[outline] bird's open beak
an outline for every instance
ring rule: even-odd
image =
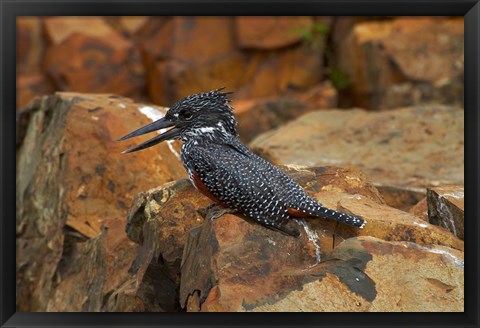
[[[136,130],[122,137],[118,141],[124,140],[158,130],[174,126],[174,123],[164,117],[160,119]],[[129,153],[141,150],[150,147],[159,143],[166,140],[172,139],[180,134],[180,128],[174,127],[173,128],[137,146],[127,150],[126,150],[121,153]]]

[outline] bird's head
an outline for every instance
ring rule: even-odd
[[[122,153],[127,153],[136,151],[147,148],[166,140],[179,139],[186,141],[196,138],[205,139],[213,139],[233,136],[237,136],[236,126],[237,122],[229,104],[228,93],[221,92],[222,88],[208,92],[191,95],[175,103],[162,118],[130,133],[118,140],[123,140],[148,133],[154,131],[171,127],[171,129],[133,148],[127,150]]]

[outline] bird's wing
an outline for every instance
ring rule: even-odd
[[[284,200],[279,190],[287,191],[287,186],[282,186],[282,182],[276,180],[273,174],[267,174],[274,167],[255,155],[237,150],[235,146],[224,144],[208,144],[210,145],[196,147],[188,153],[195,173],[213,195],[230,207],[256,220],[273,222],[283,217],[286,213],[284,206]]]

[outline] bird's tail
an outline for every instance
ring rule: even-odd
[[[323,206],[320,204],[312,200],[312,203],[307,204],[303,207],[298,209],[300,211],[311,216],[316,217],[331,219],[341,223],[353,226],[360,228],[364,228],[367,221],[361,217],[347,214],[336,211]]]

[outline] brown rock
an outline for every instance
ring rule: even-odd
[[[76,311],[98,312],[103,310],[105,296],[110,294],[115,289],[119,287],[129,276],[128,271],[137,252],[137,245],[127,238],[124,230],[125,220],[113,218],[105,221],[105,228],[100,235],[84,243],[76,243],[70,240],[71,251],[64,249],[64,253],[55,277],[56,287],[48,303],[47,311],[51,312]]]
[[[28,74],[17,76],[16,85],[16,105],[17,109],[25,107],[33,98],[49,94],[53,92],[54,88],[51,82],[47,79],[45,75],[41,74]]]
[[[428,222],[428,209],[427,200],[425,196],[424,198],[411,208],[410,207],[409,213],[427,222]]]
[[[188,302],[190,308],[195,311],[213,311],[218,312],[235,311],[244,303],[254,303],[264,299],[272,298],[300,285],[299,277],[286,276],[283,272],[293,268],[305,268],[316,263],[315,249],[308,246],[309,242],[305,233],[298,239],[286,236],[278,232],[272,231],[233,215],[226,215],[190,231],[182,263],[182,272],[180,290],[180,304],[185,307]],[[194,308],[190,297],[196,290],[199,294],[200,308]],[[322,240],[331,241],[331,235],[327,232]]]
[[[304,34],[311,30],[314,22],[313,17],[307,16],[299,16],[295,17],[291,16],[239,16],[235,18],[236,36],[238,43],[241,48],[270,49],[280,48],[293,44],[302,40]]]
[[[157,104],[170,104],[182,97],[193,93],[200,92],[220,87],[235,80],[235,77],[231,79],[225,74],[232,66],[218,69],[219,63],[224,62],[224,57],[234,51],[233,35],[233,23],[232,18],[224,17],[175,17],[165,22],[155,34],[142,43],[142,54],[147,74],[149,95]],[[199,88],[192,93],[192,89],[184,90],[178,90],[182,85],[195,82],[198,78],[202,79],[207,78],[208,87],[202,84],[194,86]],[[220,69],[222,74],[219,79],[226,78],[226,83],[214,79]],[[181,75],[185,70],[196,78],[190,79]],[[205,62],[213,62],[214,68],[205,69],[210,65]],[[209,76],[213,76],[214,81],[208,81]],[[235,64],[242,69],[243,64]],[[216,46],[205,46],[207,44]]]
[[[328,81],[311,88],[304,92],[289,92],[284,96],[232,101],[232,105],[235,110],[235,114],[239,123],[238,128],[240,137],[243,142],[249,142],[257,135],[277,127],[302,115],[313,110],[331,108],[337,106],[337,92]]]
[[[440,102],[448,99],[450,104],[463,104],[463,88],[463,18],[406,17],[389,20],[357,23],[345,39],[337,40],[338,67],[349,76],[355,101],[355,105],[373,109],[384,109],[417,104],[427,102]],[[452,98],[443,94],[442,90],[455,90]]]
[[[60,93],[54,96],[45,97],[32,104],[38,106],[25,113],[31,116],[25,131],[19,134],[17,160],[17,278],[18,284],[17,310],[22,311],[42,311],[46,309],[53,276],[61,258],[64,240],[64,225],[87,238],[97,236],[105,219],[125,217],[129,205],[135,194],[143,190],[186,176],[180,160],[173,154],[168,144],[130,155],[122,155],[121,151],[137,142],[116,143],[117,138],[151,121],[138,110],[143,106],[127,99],[102,95],[88,95]]]
[[[419,220],[410,214],[373,201],[365,197],[356,195],[351,197],[341,195],[334,197],[328,194],[318,193],[316,196],[319,201],[332,208],[359,216],[361,216],[366,219],[367,223],[364,229],[356,229],[352,227],[344,225],[338,225],[335,232],[344,239],[350,238],[354,236],[370,236],[389,241],[408,241],[424,246],[437,245],[441,245],[461,250],[463,251],[464,245],[463,241],[456,237],[447,230],[427,223]],[[335,199],[336,203],[332,203]]]
[[[49,42],[54,45],[57,45],[67,40],[72,35],[76,33],[95,38],[101,38],[107,40],[109,44],[113,45],[116,44],[120,48],[128,47],[129,43],[101,18],[97,17],[76,17],[68,16],[64,17],[60,16],[46,18],[44,23],[46,36]]]
[[[300,45],[267,52],[258,50],[248,51],[240,51],[234,43],[233,18],[209,17],[177,17],[167,21],[159,27],[158,32],[142,43],[143,62],[146,68],[149,94],[156,104],[170,104],[185,96],[195,93],[203,92],[224,86],[234,91],[236,99],[271,96],[292,89],[305,89],[321,82],[323,61],[322,56],[324,42],[320,42],[318,48]],[[215,47],[205,47],[204,44],[215,44]]]
[[[109,92],[124,95],[131,95],[138,94],[144,84],[143,69],[140,63],[140,56],[138,52],[128,40],[123,37],[100,18],[69,18],[58,17],[47,19],[45,23],[47,34],[51,44],[46,53],[44,64],[45,71],[49,74],[58,89],[63,90],[82,92]]]
[[[16,70],[17,74],[28,74],[39,73],[41,70],[41,65],[45,51],[45,43],[43,35],[42,26],[43,17],[36,17],[23,16],[17,17],[16,24]]]
[[[453,233],[456,236],[463,240],[464,238],[464,187],[459,185],[453,185],[451,186],[444,186],[428,188],[427,191],[428,217],[429,222],[432,224],[438,225],[447,229]]]
[[[407,242],[387,242],[371,237],[360,237],[346,240],[333,250],[327,261],[307,270],[294,273],[294,275],[303,277],[302,286],[279,297],[269,299],[262,302],[260,296],[258,302],[253,304],[244,301],[241,306],[230,310],[236,311],[275,312],[394,312],[464,312],[464,270],[463,253],[446,247],[425,247]]]
[[[323,74],[323,60],[322,56],[324,45],[322,42],[318,47],[313,48],[306,45],[283,49],[273,52],[255,51],[251,57],[247,67],[244,68],[245,76],[243,79],[246,83],[241,89],[235,91],[238,98],[264,97],[284,93],[289,90],[305,90],[317,84],[322,80]]]
[[[184,246],[188,231],[203,222],[203,218],[195,211],[212,203],[210,200],[201,194],[186,180],[179,180],[137,195],[128,216],[126,230],[129,238],[140,245],[133,269],[131,279],[111,295],[108,301],[108,311],[135,311],[150,308],[156,303],[160,311],[179,311],[178,292],[180,281],[180,265]],[[137,301],[132,303],[132,298]]]
[[[282,127],[259,136],[249,144],[254,151],[278,164],[291,164],[307,166],[321,166],[334,164],[355,165],[364,171],[377,186],[386,186],[409,191],[413,193],[411,206],[419,200],[417,195],[428,186],[452,183],[462,184],[464,176],[464,112],[458,108],[438,106],[421,106],[394,110],[386,112],[370,113],[359,110],[340,110],[318,111],[306,114],[294,121]]]

